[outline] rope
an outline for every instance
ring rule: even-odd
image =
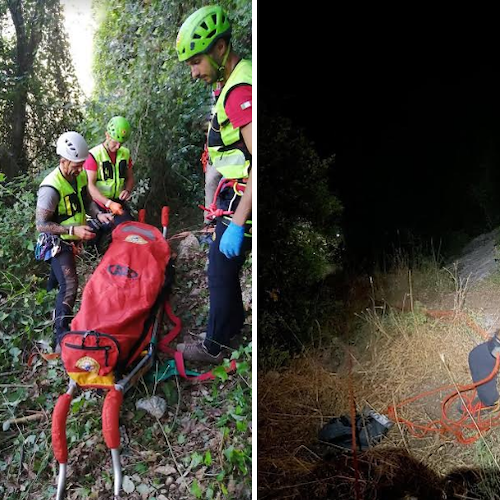
[[[356,405],[354,395],[352,375],[352,355],[347,347],[348,365],[348,374],[349,396],[350,402],[351,424],[351,433],[353,458],[354,478],[354,488],[356,500],[360,500],[361,499],[359,487],[359,470],[357,454],[356,418]]]
[[[242,196],[246,188],[246,184],[241,183],[234,179],[230,179],[222,178],[218,185],[214,195],[212,203],[210,204],[208,208],[202,205],[197,206],[208,213],[206,216],[208,220],[213,220],[218,217],[221,217],[225,215],[231,215],[235,212],[231,210],[223,210],[217,208],[217,200],[219,195],[221,191],[227,187],[231,187],[234,191],[236,196]]]
[[[215,380],[216,377],[212,370],[202,374],[190,375],[185,367],[183,356],[181,352],[174,349],[169,346],[170,342],[177,337],[181,329],[181,320],[173,312],[170,304],[167,300],[163,306],[167,316],[174,326],[170,332],[158,342],[158,347],[159,351],[166,353],[174,358],[176,367],[179,374],[184,378],[188,380],[202,381],[209,380]],[[237,365],[235,360],[231,360],[229,367],[225,367],[225,371],[228,373],[237,372]]]
[[[482,433],[490,430],[494,427],[500,425],[500,415],[493,416],[500,408],[500,402],[492,407],[487,408],[487,416],[483,418],[482,414],[485,408],[481,403],[473,404],[477,392],[476,388],[494,379],[500,369],[500,356],[497,356],[495,365],[492,371],[488,376],[481,380],[470,384],[458,386],[454,385],[448,385],[424,392],[406,399],[399,403],[388,407],[387,412],[389,418],[395,422],[405,424],[412,435],[417,438],[423,438],[430,433],[447,434],[453,435],[460,444],[472,444],[482,437]],[[445,390],[452,390],[451,394],[444,398],[441,404],[441,418],[433,421],[426,425],[418,424],[400,416],[398,409],[415,401]],[[427,315],[434,318],[457,319],[463,320],[469,327],[481,335],[485,340],[489,340],[488,333],[463,312],[447,311],[424,311]],[[464,411],[462,417],[457,420],[450,418],[448,414],[449,407],[458,399],[463,400]],[[470,391],[474,391],[471,396],[463,394]]]

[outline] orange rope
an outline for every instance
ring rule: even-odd
[[[348,365],[349,374],[348,379],[350,404],[351,420],[351,433],[353,457],[354,479],[354,487],[356,500],[360,500],[361,499],[359,487],[359,469],[357,457],[357,449],[356,426],[356,405],[354,395],[352,376],[352,355],[347,347]]]
[[[395,405],[390,405],[387,410],[388,415],[390,419],[406,425],[412,435],[418,438],[422,438],[432,431],[441,434],[452,434],[461,444],[472,444],[481,437],[481,433],[487,431],[496,426],[500,425],[500,414],[493,418],[490,411],[489,418],[482,418],[481,413],[482,407],[474,408],[472,404],[478,387],[492,380],[498,373],[500,366],[500,356],[497,356],[495,365],[491,373],[483,379],[477,382],[462,386],[446,385],[411,397]],[[415,401],[429,396],[438,392],[454,389],[441,403],[441,419],[432,421],[426,425],[417,424],[400,416],[395,410]],[[468,326],[480,334],[483,338],[488,339],[487,333],[466,315],[452,311],[426,311],[427,315],[436,318],[455,318],[464,320]],[[470,417],[464,407],[464,415],[458,420],[451,419],[447,413],[448,408],[461,396],[474,419],[469,421]],[[474,391],[471,397],[462,394],[469,391]]]

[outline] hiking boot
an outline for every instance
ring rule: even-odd
[[[177,350],[183,353],[184,359],[189,361],[202,362],[214,364],[221,364],[224,357],[224,354],[222,350],[218,355],[212,355],[209,353],[201,342],[197,343],[181,343],[177,344]]]

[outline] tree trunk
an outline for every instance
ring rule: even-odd
[[[24,141],[26,125],[26,115],[27,93],[26,86],[21,83],[20,88],[18,88],[13,100],[12,115],[12,132],[11,141],[12,155],[17,166],[18,173],[24,172],[28,169],[26,154],[24,146]]]
[[[11,120],[12,127],[11,132],[11,153],[17,169],[17,173],[25,172],[28,168],[27,157],[25,147],[25,135],[27,115],[27,101],[29,81],[32,74],[35,57],[41,38],[41,28],[45,20],[43,5],[43,0],[37,0],[28,26],[29,34],[26,25],[22,0],[7,0],[8,7],[16,30],[16,55],[15,59],[17,84],[14,96]]]
[[[11,155],[10,151],[1,144],[0,145],[0,173],[5,174],[9,178],[17,175],[18,171],[17,165]]]

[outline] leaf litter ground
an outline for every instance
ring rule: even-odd
[[[241,370],[223,380],[199,384],[174,377],[158,384],[142,381],[126,394],[120,418],[122,467],[124,476],[123,498],[132,499],[168,500],[206,498],[251,498],[251,347],[247,346],[251,338],[251,258],[242,271],[242,287],[247,319],[242,340]],[[56,399],[67,390],[68,378],[59,360],[45,361],[40,355],[40,345],[34,343],[18,353],[19,363],[15,370],[2,370],[2,402],[0,417],[3,422],[11,418],[35,415],[34,420],[11,425],[0,437],[0,496],[7,500],[22,499],[41,500],[55,497],[57,465],[51,450],[50,418]],[[112,471],[111,458],[102,437],[101,418],[103,395],[91,390],[78,392],[72,404],[67,427],[69,454],[67,489],[68,500],[112,498]],[[172,298],[173,310],[182,318],[183,326],[180,340],[193,341],[204,329],[208,315],[208,293],[206,279],[207,245],[190,249],[176,264],[176,281]],[[155,395],[163,398],[167,405],[164,415],[159,419],[136,407],[137,400]],[[80,273],[89,276],[96,261],[84,258],[80,262]],[[39,336],[50,341],[51,321],[47,319],[47,328]],[[203,372],[211,367],[193,367]],[[173,249],[177,252],[177,243],[172,243]]]

